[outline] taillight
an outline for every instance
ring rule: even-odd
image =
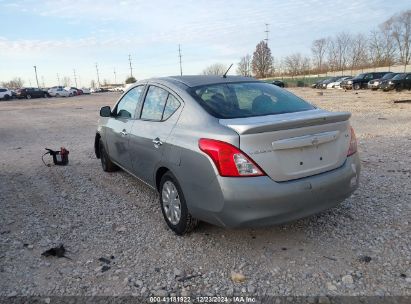
[[[350,128],[350,143],[349,148],[347,154],[347,156],[349,156],[357,152],[357,142],[354,130],[351,126]]]
[[[221,141],[210,139],[199,139],[199,148],[209,156],[213,161],[219,172],[220,176],[233,177],[256,176],[262,176],[266,174],[244,153],[240,150],[234,146],[228,143]]]

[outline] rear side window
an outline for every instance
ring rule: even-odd
[[[162,120],[166,120],[179,108],[180,104],[180,103],[175,97],[170,94],[169,94],[166,105],[164,111],[163,115]]]
[[[310,110],[315,108],[315,107],[289,92],[271,84],[260,82],[248,82],[244,83],[231,83],[208,85],[192,88],[189,92],[200,104],[204,109],[217,118],[237,118],[289,113]]]

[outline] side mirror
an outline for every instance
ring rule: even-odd
[[[100,116],[103,117],[110,117],[111,115],[111,110],[110,106],[105,106],[101,108],[100,111]]]

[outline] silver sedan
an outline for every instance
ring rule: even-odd
[[[349,121],[350,113],[333,113],[320,109],[279,87],[247,77],[231,76],[184,76],[151,79],[139,82],[128,88],[111,110],[109,106],[102,107],[94,144],[96,156],[100,158],[103,170],[109,172],[120,168],[128,172],[159,192],[160,204],[165,221],[174,232],[181,235],[191,231],[200,220],[226,227],[268,225],[281,223],[308,216],[334,206],[351,195],[358,186],[360,166],[355,135]]]

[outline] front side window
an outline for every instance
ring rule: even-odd
[[[136,110],[140,105],[140,99],[142,92],[143,94],[144,86],[142,85],[134,88],[129,91],[121,100],[118,104],[116,108],[115,115],[118,117],[122,118],[131,119],[135,118],[135,114]]]
[[[411,74],[408,74],[405,79],[410,80],[411,80]]]
[[[246,82],[244,83],[227,83],[201,86],[190,89],[189,93],[199,102],[202,107],[212,115],[218,118],[237,118],[258,116],[289,113],[315,109],[315,107],[289,92],[267,83],[259,82]]]
[[[154,86],[150,86],[146,96],[141,115],[141,119],[150,120],[161,121],[162,119],[163,112],[169,93],[165,90],[161,88]]]

